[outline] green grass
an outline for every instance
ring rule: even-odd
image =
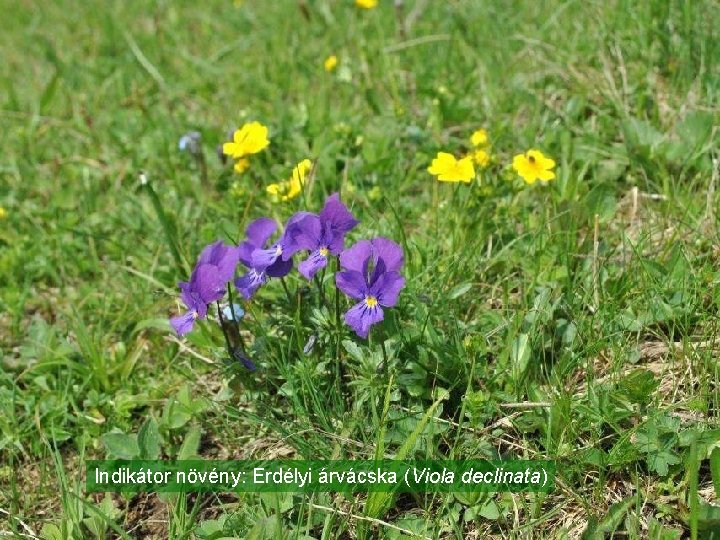
[[[6,211],[0,234],[0,535],[51,538],[412,538],[487,538],[717,538],[720,428],[720,253],[716,125],[720,125],[720,9],[714,1],[406,1],[397,9],[387,0],[374,10],[360,11],[349,1],[197,2],[18,2],[0,0],[0,204]],[[350,240],[380,235],[395,239],[405,247],[407,287],[369,343],[336,328],[334,304],[323,310],[295,272],[287,284],[306,298],[300,309],[276,281],[263,288],[247,307],[246,341],[259,368],[254,374],[226,364],[220,329],[208,323],[179,345],[165,321],[179,310],[176,287],[204,245],[218,238],[237,242],[249,220],[266,214],[283,221],[298,209],[319,210],[325,197],[337,190],[362,223]],[[352,458],[404,452],[415,458],[512,457],[558,460],[558,488],[550,494],[421,494],[393,499],[329,494],[97,497],[83,494],[83,460],[108,456],[109,445],[126,443],[142,429],[156,436],[162,456]],[[488,128],[494,162],[473,185],[437,184],[425,170],[438,150],[462,154],[477,127]],[[229,131],[254,118],[270,126],[271,144],[241,177],[214,156]],[[269,202],[263,186],[282,178],[305,156],[318,160],[315,180],[298,199],[278,206]],[[556,181],[527,187],[508,166],[513,155],[536,147],[559,162]],[[177,139],[190,129],[202,132],[209,182],[188,154],[177,152]],[[321,64],[332,53],[341,59],[337,71],[326,74]],[[144,170],[159,200],[139,184]],[[312,334],[318,339],[309,355],[301,350]],[[332,299],[332,272],[326,272],[324,287]],[[385,345],[389,374],[379,372]]]

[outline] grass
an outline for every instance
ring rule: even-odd
[[[377,10],[359,11],[350,1],[198,2],[4,2],[0,52],[0,204],[6,211],[0,234],[0,536],[31,538],[498,538],[718,538],[720,288],[717,144],[720,90],[720,8],[711,1],[577,2],[381,1]],[[166,322],[179,308],[176,289],[204,245],[218,238],[237,243],[250,219],[266,214],[283,221],[298,209],[320,210],[324,197],[337,190],[363,223],[350,240],[381,235],[397,240],[405,247],[407,284],[400,301],[367,343],[336,327],[334,306],[296,305],[277,282],[267,285],[247,307],[246,338],[259,369],[254,374],[224,362],[222,333],[211,323],[179,342]],[[156,440],[160,456],[354,458],[403,453],[416,458],[510,457],[552,459],[559,463],[557,489],[549,494],[422,494],[392,498],[322,494],[93,497],[83,493],[83,462],[131,443],[140,431]],[[425,170],[438,150],[462,153],[476,128],[487,127],[495,161],[473,185],[437,184]],[[230,130],[254,118],[270,126],[271,144],[240,177],[213,155]],[[318,160],[314,182],[296,200],[280,205],[269,203],[263,186],[282,178],[305,156]],[[526,187],[506,164],[527,148],[539,148],[558,162],[556,181]],[[190,129],[201,132],[208,173],[176,147],[178,138]],[[305,298],[306,283],[293,273],[287,286]],[[341,60],[336,71],[325,73],[322,61],[332,53]],[[332,299],[332,272],[322,285]],[[309,354],[302,351],[311,335],[317,340]],[[388,376],[377,370],[387,356]],[[143,171],[153,191],[140,186]]]

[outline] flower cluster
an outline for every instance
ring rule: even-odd
[[[285,202],[293,199],[299,195],[313,166],[312,162],[308,159],[304,159],[295,166],[289,179],[276,183],[271,184],[267,186],[266,190],[273,202]]]
[[[298,265],[299,274],[311,281],[320,270],[326,268],[330,258],[338,258],[341,270],[334,276],[337,288],[357,303],[345,313],[345,321],[360,337],[367,338],[371,326],[383,320],[383,308],[394,307],[405,281],[401,274],[404,259],[402,247],[385,237],[360,241],[345,250],[345,236],[360,223],[341,201],[337,193],[326,199],[324,206],[318,214],[302,211],[289,218],[281,233],[273,240],[278,228],[274,219],[264,217],[254,220],[247,226],[245,238],[238,246],[226,245],[221,240],[209,245],[202,252],[188,282],[179,282],[181,298],[187,309],[185,313],[171,319],[171,325],[180,336],[192,331],[196,320],[206,318],[210,304],[218,302],[218,314],[222,313],[219,304],[232,282],[244,299],[248,300],[271,278],[282,278],[292,271],[293,257],[301,252],[307,254]],[[245,267],[244,273],[235,278],[238,265]]]
[[[459,182],[470,183],[475,177],[474,163],[481,168],[487,168],[491,163],[489,137],[487,131],[482,128],[472,133],[470,141],[473,148],[470,153],[459,159],[447,152],[439,152],[428,168],[428,172],[436,177],[438,181],[447,182]],[[524,153],[513,156],[512,167],[527,184],[532,184],[539,180],[545,182],[555,178],[555,174],[552,170],[555,166],[555,162],[536,149],[531,149]]]

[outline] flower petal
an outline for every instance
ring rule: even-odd
[[[549,170],[543,170],[538,172],[538,176],[540,180],[544,181],[548,181],[553,179],[556,177],[555,173]]]
[[[190,286],[191,292],[197,294],[204,304],[208,304],[220,299],[224,295],[225,289],[225,281],[223,281],[216,266],[208,264],[201,264],[196,267],[191,277]]]
[[[293,262],[292,259],[286,260],[281,259],[283,258],[278,258],[274,263],[265,270],[266,274],[270,277],[276,278],[280,278],[286,276],[291,270],[293,266]]]
[[[381,237],[379,237],[372,240],[372,245],[374,253],[374,257],[377,266],[377,261],[381,260],[385,263],[385,272],[399,271],[404,266],[404,260],[403,251],[400,245],[391,240]]]
[[[258,248],[252,242],[248,241],[243,241],[238,248],[239,254],[239,261],[248,268],[252,268],[252,253]]]
[[[344,269],[358,272],[362,274],[365,270],[367,261],[372,257],[373,247],[371,242],[367,240],[363,240],[356,243],[352,246],[344,251],[340,255],[340,264]]]
[[[196,317],[196,311],[189,311],[184,314],[180,316],[174,317],[170,319],[170,323],[178,335],[182,336],[188,333],[193,329]]]
[[[362,299],[368,294],[368,287],[365,278],[361,272],[350,270],[336,273],[335,277],[336,281],[336,286],[345,294],[356,299]]]
[[[359,222],[341,201],[338,193],[334,193],[326,199],[324,206],[319,215],[320,219],[324,222],[329,222],[333,230],[343,234],[353,229]]]
[[[250,299],[259,287],[267,281],[267,277],[265,272],[257,272],[252,269],[248,272],[234,281],[236,287],[245,299]]]
[[[224,244],[222,241],[218,241],[205,247],[199,258],[198,264],[211,264],[217,267],[221,280],[227,282],[231,280],[234,274],[240,255],[240,251],[237,247]]]
[[[255,220],[249,224],[246,230],[246,237],[255,247],[259,248],[264,247],[267,241],[277,228],[276,222],[270,218],[264,217]]]
[[[377,279],[370,290],[370,295],[376,297],[379,304],[385,307],[392,307],[396,305],[399,294],[405,284],[405,279],[397,272],[386,272]]]
[[[300,250],[313,250],[318,249],[321,235],[321,228],[320,219],[317,215],[306,212],[299,212],[288,221],[285,231],[281,240],[282,248],[282,255],[283,259],[287,260]]]
[[[384,316],[383,310],[380,306],[368,307],[364,300],[351,308],[346,312],[344,317],[345,321],[356,333],[360,337],[367,338],[371,326],[383,320]]]
[[[327,255],[323,255],[319,250],[313,250],[310,254],[308,258],[301,262],[298,266],[299,272],[310,281],[319,270],[327,266]]]
[[[277,244],[268,249],[256,249],[252,254],[252,267],[258,269],[265,269],[272,265],[279,259],[282,254],[282,248]]]

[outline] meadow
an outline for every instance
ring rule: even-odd
[[[319,539],[475,539],[720,538],[720,237],[719,233],[720,5],[712,0],[581,1],[385,0],[363,7],[350,0],[149,1],[0,0],[0,422],[0,538]],[[539,459],[557,462],[556,488],[551,493],[283,494],[86,494],[84,461],[117,457],[232,459]],[[344,257],[322,251],[329,264],[308,280],[297,267],[308,255],[296,253],[294,270],[281,279],[271,278],[248,297],[229,282],[227,312],[219,326],[215,303],[198,301],[199,312],[182,300],[178,283],[188,281],[204,247],[217,241],[237,247],[252,221],[266,216],[282,226],[298,211],[317,213],[334,193],[360,223],[345,232],[344,248],[382,236],[402,250],[404,265],[373,259],[386,289],[351,298],[336,285]],[[357,302],[385,313],[368,331],[345,323],[345,314]],[[189,309],[193,330],[179,336],[169,321]],[[247,124],[268,129],[230,147],[225,145]],[[232,280],[248,270],[239,263]]]

